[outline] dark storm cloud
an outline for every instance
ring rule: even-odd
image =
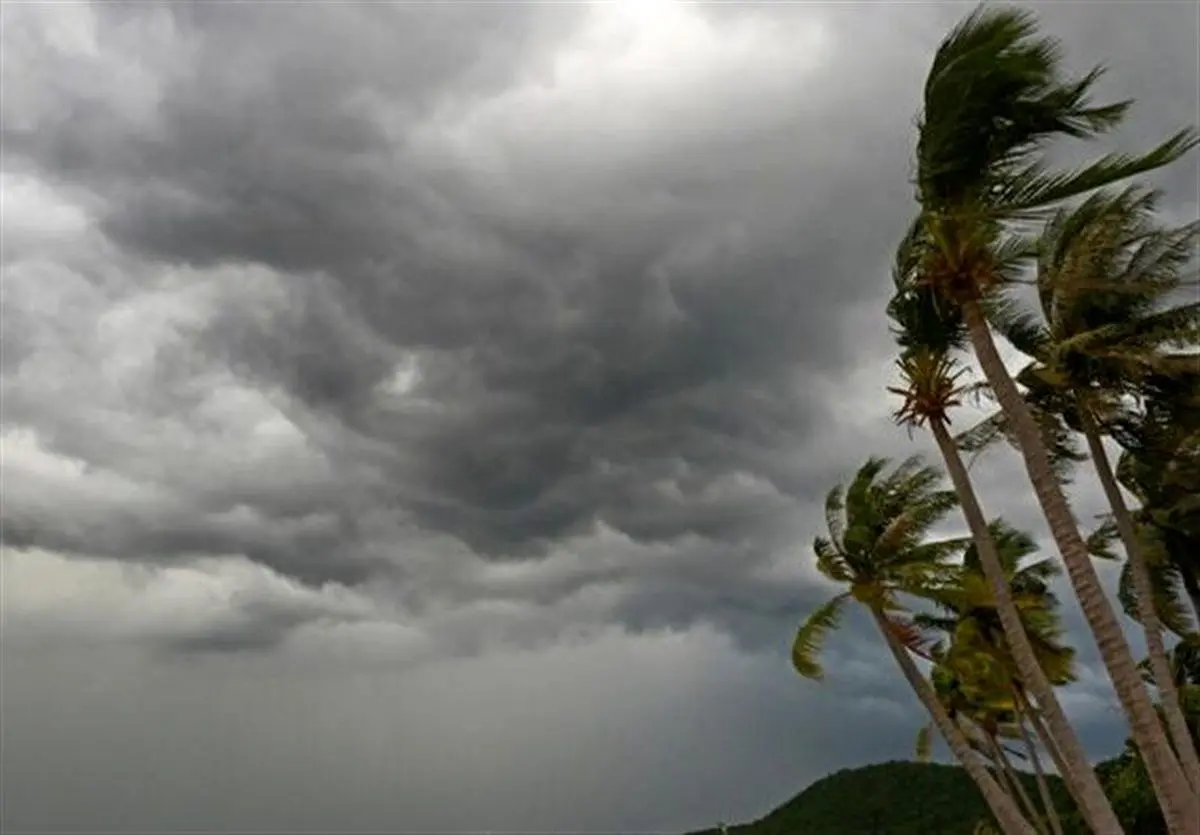
[[[20,830],[412,830],[677,831],[758,816],[828,770],[908,754],[923,717],[867,619],[855,613],[828,645],[824,685],[798,681],[784,658],[797,621],[830,592],[813,576],[809,551],[823,492],[873,451],[899,457],[929,445],[893,428],[883,394],[891,350],[880,310],[890,253],[912,210],[908,175],[919,89],[932,47],[967,5],[648,4],[628,21],[575,4],[184,3],[76,5],[3,4],[4,300],[0,313],[4,446],[5,575],[4,823]],[[1042,17],[1078,65],[1109,60],[1108,94],[1140,99],[1121,144],[1139,148],[1196,117],[1196,20],[1189,7],[1142,3],[1044,3]],[[1111,755],[1124,734],[1089,640],[1079,637],[1084,674],[1066,701],[1092,754]],[[987,511],[1041,532],[1018,460],[1003,450],[975,469]],[[1161,176],[1179,213],[1195,217],[1195,160]],[[1094,483],[1077,478],[1074,497],[1081,519],[1098,509]],[[1074,637],[1086,634],[1068,592],[1065,619]]]
[[[60,218],[54,235],[6,228],[5,417],[81,467],[70,485],[39,460],[10,461],[4,515],[7,545],[158,564],[210,555],[240,555],[317,587],[327,580],[384,592],[413,617],[462,617],[443,632],[450,651],[477,650],[493,613],[471,609],[483,601],[510,605],[512,641],[542,646],[568,622],[596,626],[614,619],[637,631],[716,624],[746,646],[784,648],[796,620],[818,597],[803,569],[820,495],[870,451],[911,452],[889,425],[878,392],[889,342],[878,314],[890,252],[912,209],[907,177],[919,88],[931,47],[963,9],[947,5],[879,15],[879,8],[722,5],[675,29],[607,35],[584,6],[451,7],[410,5],[131,4],[97,9],[90,37],[53,17],[6,9],[4,170],[51,184],[98,221],[83,234]],[[1142,100],[1122,141],[1142,146],[1189,119],[1193,22],[1165,3],[1145,15],[1162,35],[1144,55],[1120,5],[1046,7],[1046,27],[1065,36],[1070,53],[1113,64],[1108,93]],[[228,620],[168,641],[179,648],[274,646],[289,627],[318,615],[232,607]],[[1175,205],[1195,192],[1194,165],[1169,174]],[[523,574],[495,573],[518,558],[538,557]],[[1025,520],[1029,507],[995,507]]]
[[[275,648],[297,627],[317,623],[345,623],[351,620],[345,616],[310,602],[305,606],[268,599],[249,599],[235,608],[232,616],[157,639],[157,648],[170,654],[250,652],[258,652]]]
[[[736,621],[763,639],[796,586],[758,583],[754,573],[811,536],[812,503],[865,452],[866,437],[844,437],[845,454],[821,439],[846,418],[846,386],[830,385],[887,342],[857,311],[879,303],[890,249],[912,207],[906,173],[926,51],[961,9],[940,7],[892,21],[862,9],[719,7],[654,46],[688,73],[687,37],[725,73],[699,73],[705,93],[624,71],[615,57],[627,42],[585,39],[594,9],[527,5],[471,10],[404,5],[131,4],[97,11],[95,42],[105,48],[141,46],[142,67],[121,90],[99,84],[93,58],[67,57],[35,26],[10,50],[4,129],[6,164],[83,195],[100,221],[105,257],[125,259],[120,279],[99,273],[86,252],[69,256],[86,282],[104,289],[95,309],[164,288],[164,270],[183,271],[174,288],[218,268],[201,316],[173,321],[142,376],[120,387],[98,387],[81,409],[68,410],[31,359],[39,337],[29,320],[54,308],[19,286],[5,313],[7,416],[35,429],[44,445],[155,488],[120,507],[89,494],[46,503],[36,474],[22,481],[5,512],[11,545],[141,560],[237,553],[313,584],[390,575],[412,607],[499,593],[487,584],[411,568],[412,532],[445,534],[485,558],[546,556],[605,525],[652,549],[612,567],[509,590],[537,606],[573,596],[588,584],[630,581],[620,616],[640,626]],[[183,447],[224,368],[261,393],[305,434],[292,453],[241,462],[258,441]],[[1118,63],[1136,45],[1094,22],[1117,11],[1047,10],[1047,24],[1068,38],[1078,24],[1115,64],[1113,95],[1140,94],[1137,141],[1178,120],[1189,78],[1159,50],[1149,59],[1153,88]],[[133,421],[170,421],[180,438],[149,446]],[[1182,52],[1188,32],[1155,6],[1169,44]],[[860,76],[844,66],[850,45],[867,58]],[[397,369],[407,369],[406,392],[389,391]],[[597,82],[570,66],[589,61]],[[653,564],[680,573],[659,581]],[[128,428],[104,418],[128,414]]]
[[[88,67],[50,63],[36,79],[59,96],[61,119],[6,119],[5,145],[12,158],[53,182],[90,191],[109,242],[165,266],[201,269],[249,263],[274,272],[229,284],[208,320],[160,349],[153,379],[162,394],[178,388],[170,374],[224,363],[249,384],[284,394],[283,406],[331,461],[335,478],[286,511],[287,486],[255,475],[268,492],[233,493],[260,525],[232,526],[211,517],[216,494],[192,477],[183,513],[202,495],[208,516],[126,514],[96,534],[83,519],[56,529],[57,509],[14,518],[12,544],[124,557],[233,551],[305,580],[359,581],[375,562],[355,520],[384,507],[400,521],[453,536],[483,556],[541,555],[603,523],[640,542],[678,544],[690,535],[725,562],[708,580],[737,605],[758,609],[736,576],[770,559],[814,473],[797,458],[829,411],[810,394],[810,383],[850,362],[859,338],[843,330],[841,313],[875,294],[891,236],[862,234],[864,229],[899,230],[908,189],[902,177],[885,176],[904,165],[918,54],[883,59],[889,104],[881,107],[861,83],[833,90],[819,51],[839,48],[858,18],[841,14],[813,44],[814,60],[785,62],[779,78],[757,71],[766,95],[692,104],[689,93],[666,91],[661,106],[681,108],[677,121],[657,114],[655,99],[609,113],[538,105],[538,84],[547,84],[581,11],[482,13],[464,28],[457,14],[375,6],[221,6],[126,7],[100,15],[100,38],[142,27],[178,50],[142,103],[108,108],[89,87],[69,83]],[[709,593],[672,600],[666,581],[629,605],[638,623],[687,623]],[[86,461],[97,442],[68,421],[41,439]],[[416,380],[401,404],[381,389],[402,363],[415,362]],[[371,475],[347,494],[347,460]],[[753,71],[754,51],[746,47],[729,69]],[[461,60],[469,44],[484,44],[479,65]],[[714,92],[732,96],[737,85],[720,78]],[[179,482],[165,471],[136,475]]]

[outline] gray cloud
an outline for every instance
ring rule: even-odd
[[[355,828],[677,828],[759,813],[803,782],[839,765],[907,753],[919,717],[865,624],[853,621],[834,648],[830,689],[797,686],[782,657],[797,619],[824,595],[806,559],[822,493],[872,451],[900,456],[925,447],[891,427],[885,395],[890,346],[881,311],[890,252],[912,212],[908,171],[919,92],[930,49],[966,6],[624,5],[138,4],[3,8],[4,304],[0,311],[5,439],[3,532],[13,565],[39,566],[6,593],[23,643],[99,641],[95,657],[60,663],[22,654],[5,725],[19,725],[15,821],[24,827]],[[1179,5],[1045,4],[1046,28],[1064,35],[1073,61],[1110,61],[1106,92],[1141,102],[1117,143],[1139,147],[1196,118],[1195,20]],[[103,753],[124,736],[143,752],[102,786],[66,777],[75,812],[49,802],[53,774],[95,772],[61,732],[88,676],[106,682],[96,720],[79,729]],[[994,455],[977,469],[989,511],[1042,530],[1012,456]],[[1100,752],[1120,738],[1101,678],[1071,691],[1088,740]],[[1194,217],[1199,180],[1191,162],[1162,175],[1172,212]],[[553,798],[534,786],[590,745],[595,759]],[[526,739],[530,761],[489,784],[483,774]],[[374,664],[391,669],[375,697],[346,683]],[[574,709],[549,692],[576,674],[591,688]],[[154,717],[139,725],[131,682],[146,675]],[[465,773],[473,802],[453,805],[437,785]],[[1080,478],[1075,500],[1082,517],[1099,507],[1093,483]],[[835,732],[850,697],[861,701],[853,735]],[[615,740],[588,729],[600,716],[628,724]],[[402,768],[419,775],[404,792],[378,778]],[[279,718],[253,729],[288,682]],[[326,805],[279,808],[283,793]],[[210,748],[195,743],[206,726],[222,729]],[[335,802],[313,790],[320,779],[339,787]],[[658,665],[680,680],[655,690]],[[492,719],[460,720],[513,700]],[[312,745],[291,735],[312,719]],[[475,735],[494,747],[476,763]]]
[[[862,224],[900,227],[906,185],[883,175],[904,162],[911,92],[867,109],[867,85],[840,88],[835,110],[823,55],[847,35],[856,18],[794,22],[787,36],[751,20],[728,48],[701,19],[680,48],[699,79],[712,76],[687,49],[761,81],[764,97],[698,103],[668,75],[638,92],[639,77],[578,35],[578,44],[540,43],[526,31],[509,87],[481,88],[454,72],[413,88],[395,51],[366,48],[360,60],[319,74],[304,58],[306,33],[321,30],[331,44],[383,25],[376,7],[289,11],[284,31],[270,38],[250,35],[269,18],[248,7],[100,16],[99,28],[141,26],[186,58],[154,78],[156,107],[102,108],[83,86],[60,121],[11,118],[5,141],[18,160],[53,181],[87,188],[106,240],[161,266],[144,270],[138,291],[162,283],[162,268],[254,264],[268,269],[223,282],[203,323],[178,325],[186,335],[161,347],[151,377],[174,417],[193,399],[172,376],[217,362],[329,431],[317,447],[340,466],[349,445],[369,459],[371,496],[312,492],[295,513],[325,511],[304,536],[248,531],[232,541],[218,523],[170,521],[160,536],[149,523],[128,542],[88,547],[98,554],[241,550],[273,567],[313,580],[313,566],[330,565],[330,579],[353,580],[363,565],[344,550],[365,507],[387,503],[418,527],[455,536],[478,553],[499,558],[544,553],[561,537],[587,534],[599,520],[645,542],[674,541],[688,533],[738,546],[747,564],[767,558],[766,543],[748,544],[806,488],[802,463],[778,451],[801,448],[825,409],[805,392],[812,375],[835,373],[856,347],[839,326],[841,311],[873,296],[891,239],[865,241],[839,219],[855,212]],[[84,543],[27,520],[14,526],[14,542],[85,552]],[[531,73],[585,59],[601,62],[599,91],[564,69],[558,91]],[[639,94],[627,114],[600,115],[575,99],[602,95],[606,86]],[[87,460],[96,458],[76,419],[59,415],[53,444]],[[416,379],[400,405],[380,390],[407,361]],[[267,495],[243,497],[259,515],[292,524]],[[410,19],[416,41],[436,40],[440,17]],[[69,98],[71,62],[48,62],[44,69]],[[810,42],[811,58],[785,53],[785,39]],[[720,486],[738,472],[760,487]],[[884,59],[920,67],[917,51]],[[504,22],[544,32],[549,22]],[[753,64],[763,54],[788,74]],[[733,80],[713,76],[718,89],[737,90]],[[913,88],[917,75],[888,74]]]

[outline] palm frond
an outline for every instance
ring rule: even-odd
[[[815,609],[799,628],[792,647],[792,662],[795,669],[802,677],[821,681],[824,677],[824,671],[818,660],[824,641],[830,633],[840,625],[842,607],[849,598],[849,594],[843,592]]]
[[[1068,481],[1073,465],[1087,460],[1069,428],[1053,412],[1040,408],[1031,408],[1032,415],[1040,427],[1057,476],[1062,483]],[[968,466],[972,466],[981,455],[999,441],[1006,441],[1013,449],[1019,449],[1017,440],[1003,411],[997,411],[974,426],[955,436],[956,443],[962,451],[968,455]]]
[[[1007,418],[1003,412],[999,411],[981,421],[974,426],[956,435],[955,441],[960,450],[969,455],[971,464],[981,454],[997,442],[1005,439],[1007,426]]]
[[[813,551],[816,557],[816,564],[819,572],[832,581],[845,583],[853,580],[853,573],[847,562],[845,553],[841,551],[839,547],[826,538],[818,536],[814,538],[812,545]]]
[[[894,615],[889,615],[884,618],[884,625],[893,636],[910,652],[917,656],[926,660],[933,660],[932,646],[934,642],[909,618],[901,618]]]
[[[1119,555],[1113,550],[1120,537],[1115,520],[1109,515],[1104,519],[1103,523],[1088,535],[1085,540],[1089,554],[1094,557],[1112,561],[1120,560]]]
[[[1129,102],[1093,106],[1087,97],[1104,70],[1097,68],[1075,80],[1062,79],[1062,47],[1056,39],[1038,35],[1036,19],[1026,11],[980,7],[952,30],[938,48],[927,78],[918,147],[918,183],[922,202],[927,208],[989,197],[998,174],[1020,166],[1050,137],[1062,135],[1086,138],[1112,128],[1124,117]]]
[[[843,486],[839,484],[829,490],[826,496],[824,504],[824,511],[827,528],[832,542],[840,544],[845,535],[845,528],[844,517],[845,507]]]
[[[1050,343],[1051,337],[1039,316],[1024,307],[1009,295],[995,294],[987,298],[985,313],[991,325],[1011,344],[1020,352],[1032,358],[1042,358]]]
[[[1195,631],[1191,617],[1190,608],[1184,599],[1177,571],[1168,566],[1149,564],[1154,610],[1164,628],[1179,636],[1186,636]],[[1118,599],[1127,615],[1137,623],[1142,624],[1138,609],[1138,597],[1133,578],[1132,565],[1127,561],[1122,567],[1118,587]]]
[[[890,462],[887,458],[872,456],[859,468],[845,493],[843,503],[851,522],[860,515],[862,511],[867,505],[867,500],[876,479]]]
[[[935,493],[927,497],[924,501],[908,503],[903,510],[892,518],[877,538],[875,548],[882,558],[888,558],[900,552],[910,552],[920,544],[935,525],[944,519],[946,515],[958,505],[958,497],[954,491],[947,490]]]
[[[1039,210],[1103,187],[1165,166],[1179,159],[1200,142],[1200,135],[1191,127],[1178,132],[1157,147],[1143,154],[1111,153],[1077,170],[1062,172],[1050,172],[1041,161],[1031,163],[1009,175],[1002,188],[995,197],[994,204],[1006,219],[1031,219],[1037,217]]]

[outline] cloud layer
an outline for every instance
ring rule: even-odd
[[[849,693],[862,699],[861,737],[836,762],[904,754],[916,713],[859,623],[846,634],[837,696],[798,690],[781,657],[796,619],[825,593],[804,563],[822,493],[870,452],[906,455],[917,447],[888,423],[889,346],[881,311],[890,252],[913,211],[908,171],[920,87],[932,46],[965,8],[647,2],[583,5],[199,4],[6,5],[3,14],[3,375],[6,662],[6,738],[22,716],[8,808],[18,828],[295,828],[303,819],[330,828],[639,828],[711,823],[704,815],[750,814],[836,763],[819,750]],[[1065,4],[1045,7],[1046,28],[1064,36],[1073,59],[1111,63],[1106,95],[1139,97],[1135,118],[1116,141],[1140,146],[1197,117],[1196,20],[1179,5]],[[68,782],[76,813],[50,809],[69,734],[53,730],[82,699],[99,709],[77,732],[110,755],[116,727],[146,746],[119,784]],[[504,757],[526,744],[534,764],[503,779],[458,808],[430,787],[472,767],[470,739]],[[333,806],[279,811],[272,799],[344,770],[345,762],[417,775],[401,794],[355,770]],[[1036,527],[1011,460],[980,474],[990,509]],[[239,759],[254,779],[209,773],[185,787],[192,759],[151,770],[152,753],[197,744],[211,763]],[[536,803],[538,774],[561,773],[564,751],[596,746],[590,779]],[[1192,160],[1164,175],[1173,213],[1195,217],[1198,176]],[[369,691],[408,701],[417,730],[388,729],[394,706]],[[154,725],[138,729],[133,680],[145,677]],[[328,724],[309,742],[280,742],[305,716]],[[290,674],[322,698],[287,689],[278,718],[263,719]],[[137,806],[129,792],[146,780],[158,787],[160,807]],[[207,750],[192,737],[223,718],[227,735]],[[587,728],[605,717],[628,730],[624,743]],[[514,705],[474,725],[461,720],[508,698]],[[1104,695],[1099,682],[1079,688],[1079,711]],[[273,771],[279,762],[309,756],[315,771]],[[770,751],[787,732],[806,753]],[[1097,718],[1097,745],[1121,734]],[[282,748],[251,756],[250,739]],[[711,806],[692,807],[700,780]],[[1081,509],[1095,492],[1081,479]]]

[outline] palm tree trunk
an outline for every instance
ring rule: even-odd
[[[1056,744],[1038,711],[1025,701],[1025,710],[1030,719],[1036,733],[1055,765],[1056,769],[1061,776],[1066,769],[1065,763]],[[1077,806],[1080,806],[1078,798],[1074,796],[1070,782],[1066,784]]]
[[[1046,835],[1046,829],[1037,809],[1020,778],[1003,748],[994,735],[985,732],[988,746],[999,764],[1003,769],[1006,778],[1037,830]]]
[[[1036,831],[1025,819],[1013,800],[1005,793],[974,754],[968,740],[947,713],[928,680],[923,676],[910,655],[889,626],[883,612],[871,606],[871,613],[888,646],[906,679],[929,714],[952,752],[977,785],[989,808],[1006,835],[1037,835]]]
[[[1112,605],[1105,594],[1051,463],[1041,432],[997,350],[979,300],[968,300],[962,307],[965,322],[978,361],[1015,434],[1032,485],[1111,680],[1129,720],[1131,733],[1144,761],[1171,835],[1195,835],[1194,821],[1200,820],[1200,800],[1191,788],[1170,745],[1139,672]]]
[[[1045,778],[1045,774],[1034,742],[1025,724],[1025,715],[1018,705],[1017,716],[1017,726],[1031,763],[1033,767],[1039,795],[1045,811],[1046,818],[1049,822],[1053,835],[1063,835],[1062,824]]]
[[[1081,743],[1059,702],[1053,686],[1039,663],[1012,598],[1008,580],[1005,576],[994,541],[959,450],[943,420],[932,419],[930,426],[946,467],[979,555],[981,567],[996,600],[997,612],[1008,645],[1022,683],[1037,700],[1067,765],[1062,771],[1062,777],[1071,787],[1085,821],[1096,835],[1121,835],[1123,829],[1089,761]]]
[[[1155,606],[1153,585],[1143,549],[1135,528],[1133,519],[1125,502],[1102,441],[1099,427],[1092,415],[1077,395],[1076,401],[1089,451],[1100,481],[1113,512],[1132,572],[1136,597],[1137,612],[1144,630],[1150,664],[1169,733],[1184,772],[1194,792],[1200,792],[1200,758],[1192,741],[1173,678],[1163,639],[1162,626]]]

